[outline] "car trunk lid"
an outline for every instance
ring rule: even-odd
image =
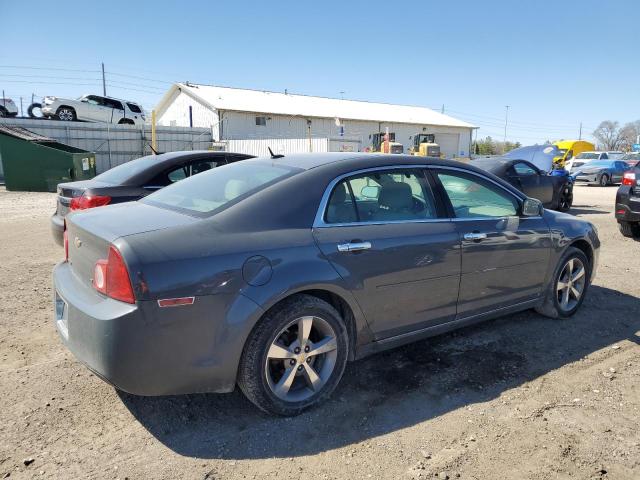
[[[185,214],[167,210],[137,202],[131,202],[95,209],[85,210],[72,213],[67,219],[68,258],[72,270],[79,280],[88,284],[92,283],[95,265],[98,260],[107,258],[109,246],[114,243],[117,239],[131,235],[157,230],[186,225],[198,221],[198,219]]]
[[[84,181],[70,182],[58,184],[57,191],[58,196],[57,199],[57,207],[56,212],[59,216],[64,217],[69,213],[71,201],[74,198],[81,197],[87,190],[91,189],[109,187],[112,185],[94,180],[86,180]]]

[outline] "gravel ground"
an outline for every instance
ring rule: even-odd
[[[602,242],[599,273],[580,312],[570,320],[554,321],[528,311],[407,346],[350,364],[338,389],[327,404],[293,419],[272,418],[258,412],[239,394],[144,398],[117,392],[80,365],[59,341],[52,319],[51,269],[64,253],[51,240],[48,221],[56,200],[53,194],[0,192],[0,356],[0,476],[15,478],[242,479],[246,478],[395,479],[428,478],[497,479],[640,479],[640,283],[640,244],[619,235],[612,213],[616,188],[576,187],[574,213],[597,224]]]

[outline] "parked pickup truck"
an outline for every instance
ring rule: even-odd
[[[85,95],[75,100],[50,96],[44,97],[41,107],[42,114],[46,117],[64,121],[77,121],[75,120],[121,124],[142,125],[146,121],[142,107],[137,103],[105,96],[91,95]]]

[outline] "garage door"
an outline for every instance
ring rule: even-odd
[[[451,134],[435,133],[435,140],[438,145],[439,144],[442,155],[443,153],[447,158],[451,158],[458,155],[459,134]]]

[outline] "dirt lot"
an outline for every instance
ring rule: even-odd
[[[338,390],[327,404],[294,419],[271,418],[256,411],[240,394],[145,398],[119,393],[90,373],[63,347],[53,326],[50,272],[64,252],[51,241],[48,222],[55,203],[54,195],[0,192],[0,358],[0,477],[21,478],[219,479],[238,478],[372,479],[448,478],[475,479],[640,478],[640,244],[619,235],[612,213],[615,188],[576,187],[574,213],[597,224],[602,242],[599,273],[579,314],[567,321],[553,321],[528,311],[418,343],[350,364]]]

